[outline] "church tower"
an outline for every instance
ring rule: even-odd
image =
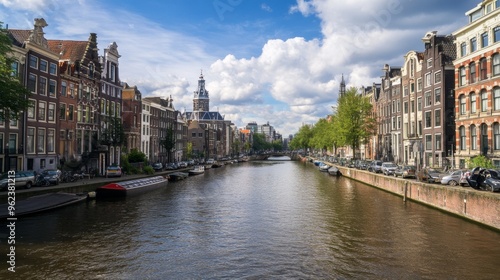
[[[339,93],[339,97],[343,96],[344,94],[345,96],[346,90],[346,86],[343,74],[342,73],[342,77],[340,85]]]
[[[200,111],[204,112],[208,112],[209,110],[209,97],[208,92],[205,88],[205,81],[202,72],[201,73],[198,82],[198,86],[197,91],[194,91],[193,108],[193,112]]]

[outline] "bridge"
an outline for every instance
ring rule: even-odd
[[[252,155],[250,157],[251,160],[266,160],[270,157],[284,157],[286,156],[291,158],[291,160],[297,160],[298,158],[298,154],[295,152],[287,151],[289,152],[274,152],[262,154],[258,154]]]

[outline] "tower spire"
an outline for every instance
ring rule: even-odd
[[[344,95],[346,92],[346,86],[343,74],[342,72],[342,76],[340,86],[339,93],[339,97]]]

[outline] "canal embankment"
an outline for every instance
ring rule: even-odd
[[[424,204],[459,216],[495,229],[500,230],[500,193],[495,193],[475,190],[469,187],[452,186],[427,183],[387,176],[357,169],[338,166],[341,171],[343,176],[400,196],[405,200],[409,200]]]

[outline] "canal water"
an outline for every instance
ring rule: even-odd
[[[135,197],[112,201],[93,201],[38,215],[18,219],[16,230],[16,274],[9,273],[4,260],[0,274],[0,279],[499,279],[500,233],[482,226],[413,202],[403,202],[402,198],[344,178],[336,178],[321,172],[310,163],[286,161],[264,161],[228,165],[221,168],[207,170],[205,174],[193,176],[184,181],[169,183],[168,187]],[[6,259],[7,250],[4,229],[2,235],[2,259]]]

